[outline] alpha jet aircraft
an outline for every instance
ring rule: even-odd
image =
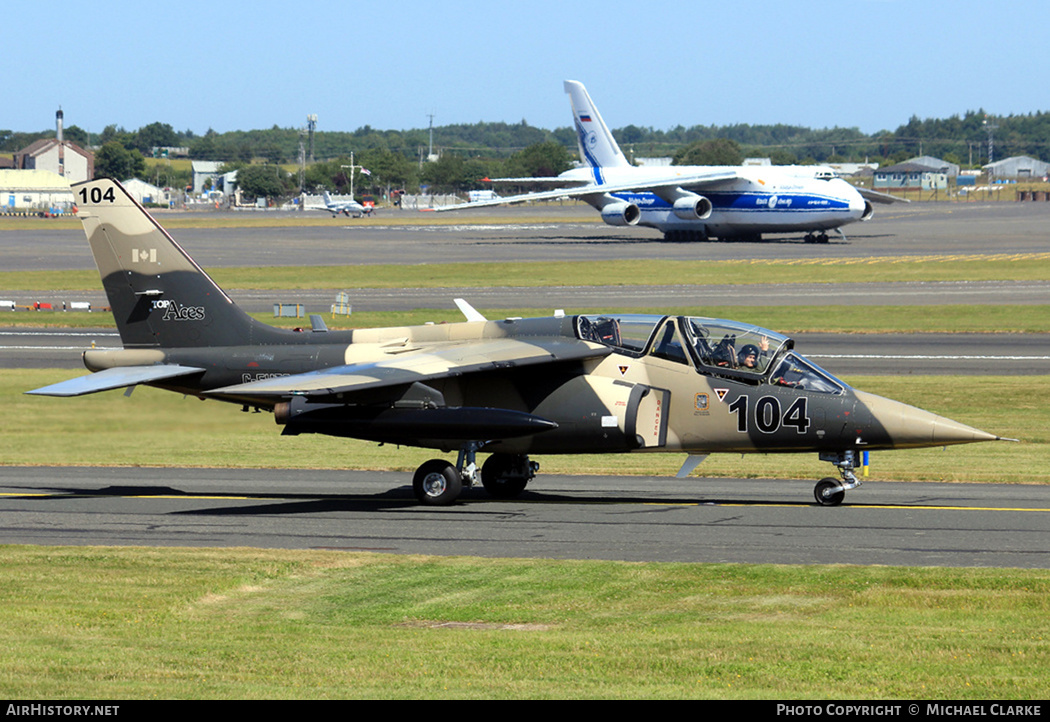
[[[819,481],[814,492],[819,505],[836,505],[859,481],[854,473],[861,451],[933,446],[995,440],[996,436],[913,407],[854,389],[794,351],[792,339],[765,329],[720,319],[667,315],[588,314],[490,321],[462,302],[467,322],[394,328],[301,332],[273,328],[246,315],[115,180],[97,180],[73,186],[85,230],[116,320],[124,348],[86,351],[83,360],[93,374],[28,392],[41,395],[74,396],[142,384],[273,412],[284,434],[315,433],[458,452],[456,463],[437,458],[421,465],[412,480],[416,496],[425,505],[454,503],[464,487],[480,482],[494,497],[514,497],[534,476],[539,466],[530,457],[542,454],[678,452],[686,455],[683,477],[710,452],[816,453],[836,466],[840,475]],[[479,470],[477,453],[490,454]]]

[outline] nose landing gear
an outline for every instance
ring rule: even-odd
[[[852,471],[859,466],[859,460],[856,453],[851,450],[841,452],[824,452],[820,453],[820,459],[834,464],[839,470],[842,480],[838,480],[833,477],[824,478],[817,483],[814,489],[814,496],[817,503],[823,506],[836,506],[842,503],[846,491],[856,488],[862,483]]]

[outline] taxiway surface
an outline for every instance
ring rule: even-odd
[[[172,228],[169,232],[204,268],[230,266],[323,266],[356,264],[545,261],[595,261],[605,259],[650,259],[699,260],[840,258],[967,255],[1048,253],[1046,230],[1050,225],[1050,202],[1000,203],[919,203],[878,206],[873,220],[844,227],[845,238],[834,236],[827,245],[805,244],[801,235],[770,236],[765,242],[666,242],[655,229],[619,228],[599,223],[595,211],[584,204],[500,208],[482,212],[500,222],[480,225],[478,211],[443,215],[441,220],[461,219],[462,223],[419,223],[419,211],[380,211],[374,226],[343,218],[331,219],[331,225],[315,226],[210,229]],[[6,270],[95,269],[83,233],[78,229],[52,230],[44,226],[31,231],[4,231],[0,224],[0,249]],[[413,224],[380,225],[388,217],[395,221],[412,220]],[[162,211],[156,215],[162,226],[171,215]]]
[[[438,508],[419,507],[412,495],[410,473],[274,470],[38,468],[0,467],[0,543],[338,549],[413,554],[694,562],[951,566],[1050,567],[1050,486],[871,482],[849,493],[843,507],[815,507],[810,481],[576,476],[539,476],[518,500],[494,501],[481,490],[467,490],[457,506]]]

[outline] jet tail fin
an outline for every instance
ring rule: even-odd
[[[116,180],[100,179],[72,185],[74,198],[123,343],[125,347],[194,347],[261,343],[282,333],[246,315]]]
[[[587,163],[594,171],[595,182],[599,184],[604,182],[601,172],[601,168],[622,167],[630,166],[615,140],[611,132],[604,122],[583,84],[577,81],[565,80],[564,85],[565,92],[569,94],[581,160]]]

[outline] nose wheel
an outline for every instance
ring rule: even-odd
[[[841,480],[830,477],[824,478],[817,483],[814,489],[814,496],[817,503],[822,506],[836,506],[842,503],[846,491],[860,486],[861,482],[852,471],[859,466],[859,457],[851,450],[841,452],[824,452],[820,453],[820,459],[834,464],[840,472]]]
[[[840,481],[832,477],[827,477],[818,482],[814,489],[814,496],[817,503],[823,506],[836,506],[842,503],[845,495],[845,489]]]

